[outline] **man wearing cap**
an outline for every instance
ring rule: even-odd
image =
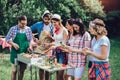
[[[34,24],[30,27],[32,31],[32,32],[37,31],[38,35],[38,39],[40,36],[41,31],[46,31],[50,32],[51,35],[53,35],[53,27],[51,23],[50,24],[51,14],[48,10],[44,12],[42,16],[43,21],[38,22]]]
[[[43,21],[38,22],[34,24],[30,27],[32,31],[32,32],[37,31],[38,35],[38,39],[40,37],[41,31],[45,31],[49,32],[52,37],[53,35],[53,26],[50,21],[51,19],[51,14],[48,10],[44,12],[42,16]],[[44,70],[40,69],[39,72],[39,74],[40,80],[44,80]],[[48,80],[49,78],[49,73],[47,72],[45,72],[45,80]]]

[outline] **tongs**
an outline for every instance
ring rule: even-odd
[[[28,48],[28,53],[33,54],[34,54],[34,51],[29,49]]]

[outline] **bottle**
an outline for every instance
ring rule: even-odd
[[[55,60],[54,64],[57,65],[57,58],[53,59]]]

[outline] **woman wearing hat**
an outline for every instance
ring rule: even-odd
[[[68,36],[68,32],[66,28],[62,25],[61,20],[61,19],[60,15],[56,14],[55,13],[52,17],[52,23],[54,27],[53,34],[54,32],[54,36],[53,36],[55,40],[55,46],[59,46],[62,44],[60,43],[65,44],[66,44]],[[56,56],[58,64],[59,63],[65,64],[64,60],[65,62],[65,54],[61,49],[57,48],[55,48],[54,53],[55,57]],[[57,71],[57,80],[63,80],[63,76],[64,72],[63,70],[61,71]]]

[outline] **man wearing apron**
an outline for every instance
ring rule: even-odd
[[[31,42],[32,38],[32,33],[30,28],[26,26],[27,24],[27,17],[23,15],[24,16],[19,16],[18,19],[18,25],[11,27],[6,37],[6,41],[10,44],[12,45],[11,53],[10,56],[10,60],[12,64],[12,69],[11,80],[16,80],[16,74],[17,72],[15,64],[15,58],[17,58],[17,54],[20,54],[24,52],[24,53],[27,52],[28,48],[31,49],[33,48],[28,44]],[[20,68],[19,77],[18,75],[18,80],[22,80],[24,74],[25,68],[26,70],[26,65],[24,63],[20,62],[19,61]]]

